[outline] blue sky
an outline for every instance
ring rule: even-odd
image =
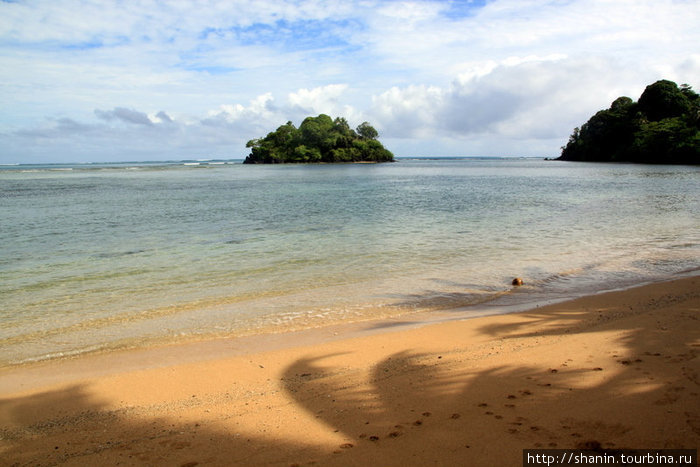
[[[647,84],[663,78],[700,88],[700,2],[693,0],[518,0],[438,1],[318,0],[138,1],[76,0],[26,1],[0,1],[0,163],[68,162],[246,157],[245,141],[262,136],[289,120],[298,125],[305,116],[323,113],[347,118],[353,126],[368,120],[378,129],[384,144],[398,156],[556,156],[575,126],[622,94],[636,99]]]

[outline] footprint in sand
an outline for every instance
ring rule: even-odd
[[[700,435],[700,416],[687,412],[685,412],[686,418],[687,416],[686,422],[691,429],[698,435]]]
[[[589,450],[596,451],[602,449],[602,446],[600,442],[596,440],[588,440],[586,441],[578,442],[575,447],[578,449]]]
[[[170,443],[170,448],[179,450],[184,449],[190,447],[191,443],[184,441],[174,441]],[[168,443],[166,442],[161,442],[161,444],[165,445]]]
[[[398,424],[393,427],[396,429],[396,430],[389,433],[387,437],[390,438],[396,438],[402,435],[403,434],[402,429],[403,431],[403,426],[399,424]]]
[[[662,398],[654,402],[655,405],[665,405],[672,404],[678,401],[681,396],[680,395],[686,388],[681,386],[676,386],[670,388],[666,390]]]

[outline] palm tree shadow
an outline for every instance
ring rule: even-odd
[[[537,337],[575,335],[583,339],[590,332],[602,329],[615,335],[617,350],[600,369],[563,352],[556,361],[528,361],[527,345],[506,362],[490,364],[487,357],[474,358],[446,347],[443,353],[394,352],[372,366],[341,367],[334,361],[349,354],[312,355],[298,359],[282,370],[278,384],[297,414],[313,417],[325,431],[343,438],[333,448],[310,439],[305,442],[287,438],[273,430],[264,436],[257,432],[231,429],[231,423],[211,423],[207,418],[182,420],[168,415],[167,407],[110,408],[106,401],[96,399],[84,385],[18,398],[0,400],[0,465],[171,465],[192,467],[196,465],[482,465],[520,465],[524,448],[625,447],[667,447],[676,448],[697,446],[700,441],[700,418],[697,402],[700,391],[700,370],[697,364],[697,335],[680,333],[689,321],[665,310],[650,328],[631,328],[623,318],[637,311],[612,307],[582,314],[562,304],[543,312],[522,313],[520,323],[484,325],[480,331],[494,342],[528,342],[535,349]],[[668,345],[663,332],[691,336]],[[201,407],[194,401],[182,401],[182,405],[194,410]],[[642,407],[647,418],[640,424],[638,413]],[[226,422],[242,414],[231,413]]]
[[[373,368],[364,385],[350,386],[333,382],[331,376],[339,369],[322,365],[323,357],[301,359],[286,370],[285,388],[301,407],[360,446],[394,443],[390,457],[381,459],[385,465],[415,464],[417,459],[429,462],[439,458],[443,464],[489,460],[490,465],[512,465],[521,461],[521,448],[630,448],[640,445],[673,448],[693,448],[700,440],[700,414],[697,403],[700,386],[700,370],[697,366],[697,335],[678,339],[670,346],[664,333],[676,333],[679,337],[688,322],[656,302],[643,298],[640,303],[606,306],[587,313],[563,303],[541,311],[520,313],[521,322],[494,323],[481,327],[481,332],[496,341],[535,342],[539,337],[576,335],[580,337],[603,330],[612,336],[613,348],[602,367],[588,364],[591,355],[567,354],[563,347],[556,363],[535,361],[473,369],[463,361],[444,362],[439,355],[399,352],[385,359]],[[661,311],[654,323],[641,328],[625,319],[655,308]],[[512,447],[508,460],[493,455],[496,445]],[[425,453],[426,439],[440,449]],[[642,409],[648,418],[641,424],[637,416]]]
[[[199,422],[184,422],[168,415],[148,416],[148,410],[128,409],[112,410],[102,401],[95,399],[85,385],[74,385],[63,389],[50,391],[25,397],[0,400],[0,466],[111,465],[141,466],[145,465],[193,467],[197,465],[227,466],[231,465],[262,466],[272,465],[289,466],[296,459],[322,459],[330,453],[311,440],[307,444],[281,439],[269,439],[247,433],[233,433],[203,419]],[[156,412],[167,414],[167,410],[160,408]]]
[[[416,412],[423,404],[421,399],[434,397],[432,393],[398,386],[397,375],[409,380],[414,376],[420,379],[437,377],[437,370],[424,362],[424,356],[400,352],[382,361],[374,367],[368,376],[369,385],[343,384],[344,373],[335,368],[322,365],[322,361],[333,355],[300,359],[287,368],[282,379],[284,388],[297,404],[329,427],[340,431],[350,438],[369,439],[376,441],[378,437],[386,435],[385,431],[394,432],[398,425],[408,425],[416,420]],[[414,383],[407,381],[408,386]],[[397,401],[398,397],[404,401]]]
[[[383,360],[371,370],[366,384],[350,385],[334,382],[333,375],[338,369],[320,364],[326,357],[300,359],[288,368],[283,379],[286,391],[297,401],[298,405],[332,429],[342,432],[354,449],[355,459],[366,459],[385,465],[414,465],[435,462],[445,465],[458,465],[471,460],[473,465],[479,465],[487,459],[490,465],[510,465],[521,460],[521,447],[500,460],[494,455],[493,446],[500,444],[503,437],[519,435],[519,430],[513,428],[524,424],[525,419],[509,398],[530,396],[528,375],[538,370],[531,367],[496,367],[484,371],[470,370],[455,373],[451,363],[443,364],[441,355],[404,352],[396,353]],[[523,447],[532,447],[537,443],[521,439]]]

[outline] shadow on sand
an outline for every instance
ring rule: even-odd
[[[186,467],[198,465],[387,465],[520,465],[523,448],[695,448],[700,440],[700,383],[698,361],[697,308],[670,313],[668,306],[680,299],[669,295],[616,307],[585,312],[561,303],[541,312],[523,312],[519,323],[485,325],[479,331],[492,339],[495,356],[499,345],[508,345],[514,357],[522,358],[506,365],[483,365],[484,358],[472,360],[469,354],[446,348],[444,353],[417,354],[407,351],[395,352],[371,367],[360,382],[332,363],[338,354],[318,355],[298,359],[276,376],[275,388],[284,392],[278,406],[247,408],[228,393],[206,400],[188,399],[173,403],[173,415],[188,409],[205,412],[207,407],[235,407],[239,411],[221,419],[169,416],[169,407],[135,407],[111,410],[81,385],[22,398],[0,400],[0,414],[9,423],[0,433],[0,465],[168,465]],[[590,348],[590,358],[607,359],[605,365],[591,366],[588,359],[561,354],[557,364],[526,360],[543,336],[585,338],[598,330],[621,336],[607,355],[595,355],[602,349]],[[281,410],[290,405],[290,413],[313,418],[340,440],[334,447],[316,441],[310,432],[307,443],[287,439],[279,434],[294,429],[294,419],[279,419],[282,431],[271,425],[265,434],[237,431],[235,419],[260,412]],[[627,318],[640,313],[658,313],[647,327],[630,329]],[[669,340],[669,333],[691,338]],[[694,338],[686,327],[696,325]],[[644,445],[628,445],[631,439]]]

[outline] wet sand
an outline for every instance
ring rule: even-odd
[[[275,345],[242,352],[244,342],[233,340],[91,356],[0,371],[0,465],[161,465],[165,466],[226,465],[384,465],[475,465],[506,466],[521,465],[522,449],[597,446],[604,448],[698,448],[700,439],[700,276],[600,294],[517,313],[420,326],[384,326],[367,335],[339,336],[310,340],[300,334],[296,345]]]

